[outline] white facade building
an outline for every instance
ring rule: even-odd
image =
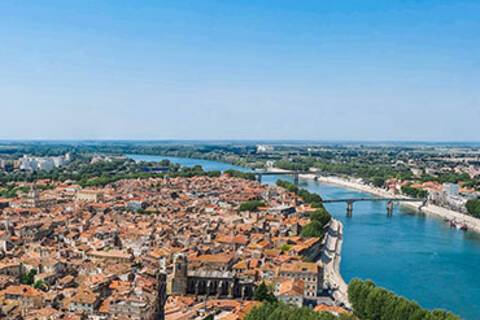
[[[270,145],[257,145],[257,151],[255,152],[260,153],[267,153],[272,152],[274,151],[274,147]]]
[[[468,200],[468,198],[461,195],[460,192],[460,188],[458,184],[448,183],[444,183],[443,187],[441,192],[430,192],[429,196],[429,200],[434,204],[456,211],[466,213],[466,208],[465,206]]]
[[[32,157],[25,155],[18,160],[18,168],[21,170],[34,172],[35,171],[48,171],[61,167],[65,165],[70,161],[71,157],[68,153],[64,156],[52,157]]]
[[[37,161],[37,169],[41,171],[49,171],[53,170],[56,166],[54,162],[51,158],[42,158]]]

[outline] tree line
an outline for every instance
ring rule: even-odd
[[[402,193],[411,197],[416,198],[427,198],[428,196],[428,191],[427,191],[423,189],[413,187],[409,185],[404,185],[406,186],[402,186],[401,189]]]
[[[302,189],[287,181],[283,180],[277,180],[277,185],[285,189],[290,192],[294,193],[301,198],[306,203],[317,209],[309,214],[310,222],[304,226],[301,232],[301,236],[306,238],[311,237],[316,237],[323,238],[325,231],[325,225],[329,223],[331,219],[331,215],[328,212],[323,205],[321,196],[315,193],[312,193],[305,189]]]
[[[415,302],[399,296],[385,289],[378,287],[371,281],[363,281],[358,279],[354,279],[349,283],[348,295],[354,312],[342,314],[338,317],[328,313],[318,313],[304,307],[300,308],[295,306],[278,302],[272,292],[272,289],[262,283],[257,289],[254,295],[254,299],[263,303],[250,311],[245,320],[295,320],[299,319],[306,320],[410,320],[460,320],[460,318],[450,312],[442,310],[436,310],[430,311],[423,308]]]
[[[348,293],[349,299],[354,311],[354,315],[360,320],[460,320],[460,318],[449,312],[441,310],[437,310],[431,311],[424,309],[414,302],[405,298],[396,295],[388,290],[378,287],[371,281],[363,281],[358,279],[354,279],[349,283]]]
[[[320,313],[316,312],[311,309],[304,307],[300,308],[295,306],[282,303],[263,303],[263,304],[251,310],[244,320],[354,320],[355,318],[349,314],[343,314],[337,317],[332,314],[324,312]]]

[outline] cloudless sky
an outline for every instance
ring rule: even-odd
[[[0,139],[303,139],[480,141],[480,1],[405,0],[399,1],[355,0],[176,0],[134,1],[66,0],[22,1],[5,0],[0,2]]]

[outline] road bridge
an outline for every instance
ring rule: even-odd
[[[353,204],[356,202],[386,202],[387,212],[389,216],[393,214],[394,203],[403,202],[418,202],[422,203],[420,208],[427,204],[427,199],[419,198],[409,198],[387,197],[359,197],[355,198],[327,199],[322,200],[323,203],[346,203],[347,207],[346,211],[348,217],[352,217],[353,213]],[[317,175],[319,174],[314,172],[308,171],[289,171],[286,170],[282,171],[255,171],[253,172],[256,176],[258,182],[262,183],[262,176],[270,176],[289,175],[293,175],[294,179],[294,184],[298,185],[300,175],[311,174]]]
[[[404,198],[382,197],[374,198],[362,197],[357,198],[353,198],[331,199],[323,199],[322,202],[325,203],[346,203],[347,207],[346,212],[348,217],[352,217],[353,213],[353,204],[356,202],[387,202],[387,214],[390,216],[393,212],[393,207],[395,202],[420,202],[422,203],[421,207],[425,206],[427,202],[427,199],[419,198]]]
[[[252,172],[254,173],[256,177],[258,182],[261,183],[262,181],[262,177],[265,176],[271,176],[288,175],[293,176],[295,185],[298,185],[299,181],[299,175],[308,174],[313,174],[313,172],[307,171],[288,171],[284,170],[286,171],[256,171]]]

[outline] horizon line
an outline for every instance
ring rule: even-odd
[[[262,138],[248,139],[239,139],[235,138],[231,139],[185,139],[169,138],[165,139],[149,138],[109,138],[81,139],[69,138],[64,139],[52,138],[38,138],[16,139],[4,139],[0,138],[0,143],[17,142],[25,143],[42,142],[67,142],[71,143],[76,142],[153,142],[219,142],[223,143],[256,142],[289,143],[287,142],[297,143],[301,142],[312,143],[410,143],[426,143],[437,144],[441,143],[445,144],[452,143],[456,144],[463,143],[471,144],[472,143],[480,143],[480,140],[430,140],[388,139],[384,140],[370,139],[362,139],[358,140],[352,139],[266,139]]]

